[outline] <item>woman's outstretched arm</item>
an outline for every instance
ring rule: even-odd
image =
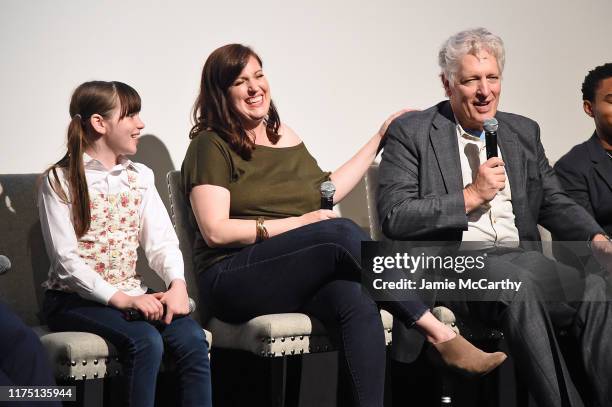
[[[336,188],[334,196],[334,203],[338,203],[357,185],[364,175],[368,168],[374,160],[379,150],[380,145],[385,136],[386,131],[391,122],[396,118],[402,114],[410,111],[414,109],[402,109],[388,117],[374,136],[350,159],[332,173],[330,177]]]

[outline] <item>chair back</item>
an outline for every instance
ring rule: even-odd
[[[180,171],[174,170],[167,173],[168,192],[170,200],[171,214],[172,219],[178,239],[184,262],[184,272],[190,297],[195,301],[198,306],[192,316],[196,320],[200,321],[203,316],[198,308],[200,304],[199,299],[196,274],[193,265],[193,244],[195,240],[195,230],[192,226],[190,217],[193,215],[184,192]]]
[[[42,282],[46,280],[49,268],[49,261],[47,257],[38,214],[37,201],[37,187],[40,174],[0,174],[0,254],[7,256],[12,264],[11,271],[0,278],[0,298],[29,325],[41,325],[40,310],[42,305],[44,290],[41,286]]]
[[[374,163],[368,169],[365,176],[366,195],[370,232],[370,236],[373,240],[378,241],[383,239],[383,236],[378,215],[377,206],[378,175],[378,164]]]

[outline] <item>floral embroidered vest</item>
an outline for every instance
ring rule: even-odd
[[[128,168],[128,174],[129,190],[115,194],[90,194],[90,205],[91,221],[89,230],[78,240],[78,251],[81,258],[106,281],[122,291],[127,291],[141,287],[141,276],[136,273],[137,252],[140,221],[139,207],[142,201],[142,195],[137,186],[137,175],[132,169]],[[44,284],[47,288],[65,291],[73,291],[51,274],[49,280]]]

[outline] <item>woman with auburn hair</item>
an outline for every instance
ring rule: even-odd
[[[183,183],[197,223],[194,259],[204,310],[224,321],[239,324],[262,314],[300,312],[314,316],[326,326],[330,336],[341,351],[345,367],[348,371],[356,406],[382,406],[385,362],[385,340],[378,305],[361,289],[360,244],[369,237],[352,221],[338,217],[332,210],[321,209],[319,186],[327,180],[335,185],[334,203],[341,201],[359,181],[374,159],[387,127],[399,112],[389,118],[375,135],[348,161],[334,172],[322,172],[299,137],[281,121],[270,96],[270,87],[262,68],[261,59],[248,47],[238,44],[230,44],[215,50],[206,61],[202,75],[200,92],[194,107],[194,126],[190,135],[192,139],[182,166]],[[435,318],[420,300],[409,301],[386,301],[381,304],[408,327],[415,327],[425,336],[447,365],[470,375],[486,374],[503,362],[506,354],[482,352]]]
[[[156,381],[165,348],[175,362],[179,385],[179,401],[182,406],[212,406],[208,346],[202,328],[188,316],[189,308],[182,258],[177,238],[167,212],[155,187],[153,173],[147,166],[130,161],[127,156],[135,154],[143,123],[139,116],[141,98],[134,89],[121,82],[92,81],[81,84],[74,92],[71,100],[66,155],[43,175],[39,198],[39,210],[44,239],[51,263],[44,306],[44,311],[49,327],[55,331],[83,331],[95,333],[110,341],[117,349],[124,369],[126,393],[122,405],[152,407],[155,401]],[[141,244],[150,266],[164,281],[168,291],[154,292],[146,287],[136,272],[137,250]],[[125,312],[134,310],[142,314],[143,320],[129,320]]]

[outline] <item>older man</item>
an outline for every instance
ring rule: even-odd
[[[388,141],[380,164],[378,207],[382,228],[387,237],[397,240],[478,241],[489,248],[489,270],[497,276],[510,276],[524,282],[519,292],[496,292],[496,302],[471,302],[470,309],[480,318],[503,329],[513,356],[539,406],[582,406],[583,402],[570,378],[555,338],[555,328],[562,326],[574,334],[582,344],[582,354],[599,404],[612,405],[607,382],[612,372],[612,341],[600,338],[612,338],[612,323],[605,315],[612,315],[612,307],[606,302],[565,303],[544,301],[559,280],[558,276],[576,276],[575,270],[547,259],[541,254],[537,224],[541,224],[567,240],[609,242],[604,232],[588,213],[565,194],[549,165],[542,146],[537,123],[525,117],[497,111],[505,56],[502,40],[487,30],[481,28],[458,33],[447,40],[439,53],[442,83],[449,99],[423,111],[405,114],[392,123],[387,133]],[[572,298],[605,296],[604,280],[595,276],[572,285]],[[499,157],[486,159],[483,120],[494,117],[498,120]],[[408,351],[395,353],[401,359],[410,360],[414,353],[413,345]]]

